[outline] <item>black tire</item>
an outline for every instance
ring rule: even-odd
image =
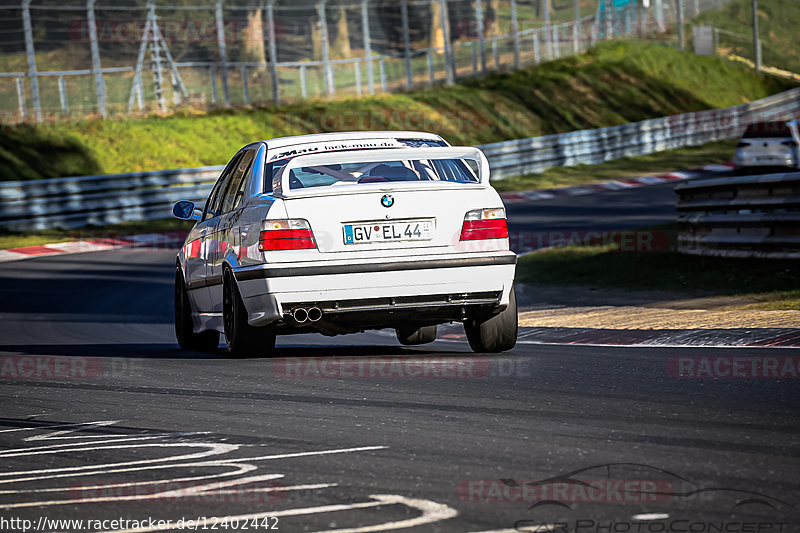
[[[198,333],[193,333],[193,323],[191,313],[191,306],[183,275],[181,269],[177,267],[176,271],[174,295],[174,321],[176,338],[181,349],[211,352],[217,350],[219,343],[219,333],[216,331],[205,331]]]
[[[238,288],[230,272],[226,271],[223,282],[223,320],[226,340],[228,345],[229,353],[234,357],[270,357],[274,354],[276,339],[276,330],[274,326],[256,327],[249,325],[247,321],[247,312],[242,301]]]
[[[496,315],[486,318],[473,317],[464,322],[464,327],[470,346],[474,352],[483,353],[498,353],[512,349],[516,344],[518,329],[518,320],[515,290],[512,286],[509,303],[505,310]]]
[[[434,341],[437,336],[437,325],[425,326],[418,328],[396,328],[396,335],[399,342],[404,345],[415,345],[426,344]]]

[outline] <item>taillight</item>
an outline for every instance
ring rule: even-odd
[[[492,209],[482,209],[467,212],[463,222],[460,238],[460,241],[490,239],[503,239],[508,238],[508,231],[505,211],[502,207]]]
[[[263,223],[259,241],[259,251],[310,249],[316,249],[316,244],[309,224],[306,220],[300,219],[286,219],[282,220],[268,220]]]
[[[737,148],[740,148],[747,147],[751,146],[751,143],[747,142],[740,142],[737,144]]]

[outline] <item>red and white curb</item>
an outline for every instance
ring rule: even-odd
[[[0,250],[0,262],[6,262],[22,260],[35,257],[102,251],[124,248],[132,248],[159,249],[176,248],[182,244],[188,232],[172,232],[137,234],[91,240],[85,240]]]
[[[504,202],[511,203],[550,199],[560,196],[579,196],[607,191],[624,190],[643,186],[652,185],[701,177],[709,177],[717,174],[731,172],[734,163],[726,163],[722,164],[713,164],[685,171],[649,176],[618,180],[594,184],[557,188],[536,190],[514,193],[500,194]]]

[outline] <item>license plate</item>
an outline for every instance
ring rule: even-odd
[[[380,222],[357,224],[345,224],[343,228],[345,244],[353,244],[400,241],[419,241],[432,240],[433,224],[431,220],[412,220],[397,222]]]

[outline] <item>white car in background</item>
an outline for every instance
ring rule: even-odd
[[[316,332],[331,336],[384,328],[395,328],[398,341],[409,346],[434,341],[438,323],[462,322],[472,349],[481,353],[511,350],[517,339],[517,310],[514,290],[515,254],[510,251],[505,210],[498,194],[489,184],[489,165],[483,153],[475,147],[451,147],[437,135],[417,132],[352,132],[287,137],[253,143],[241,149],[222,172],[203,208],[188,201],[177,202],[172,212],[179,218],[197,220],[177,257],[175,284],[175,330],[180,347],[191,349],[217,349],[221,332],[235,356],[271,355],[277,335]]]
[[[736,149],[734,159],[734,168],[736,173],[741,173],[775,170],[779,171],[788,167],[796,169],[800,168],[800,135],[797,120],[791,121],[777,121],[757,123],[749,125],[745,131]]]

